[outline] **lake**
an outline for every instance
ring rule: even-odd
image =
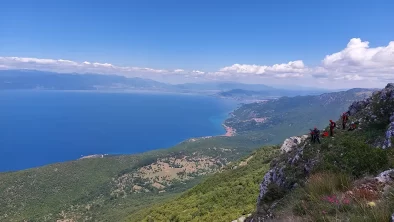
[[[225,131],[221,125],[228,115],[237,105],[234,101],[226,100],[207,96],[143,93],[115,93],[83,92],[45,91],[0,91],[0,172],[24,169],[64,161],[77,159],[83,156],[95,154],[133,154],[160,148],[168,148],[188,138],[224,134]]]

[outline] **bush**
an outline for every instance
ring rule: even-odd
[[[264,197],[264,202],[273,202],[271,201],[277,200],[281,198],[285,195],[285,191],[280,187],[276,184],[272,183],[268,185],[268,190],[265,196]]]
[[[389,161],[387,153],[388,151],[373,147],[363,142],[363,139],[357,138],[350,136],[343,135],[339,140],[339,142],[335,145],[324,155],[324,159],[323,164],[326,169],[330,169],[336,171],[348,173],[356,177],[359,177],[366,174],[374,174],[383,169],[387,168]]]
[[[361,176],[365,174],[374,174],[388,165],[388,159],[387,155],[385,151],[379,148],[375,148],[359,140],[354,139],[345,140],[342,144],[345,148],[343,156],[343,162],[349,172],[353,175],[357,177]]]

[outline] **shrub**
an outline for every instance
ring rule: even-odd
[[[343,162],[347,170],[353,175],[357,177],[361,176],[365,174],[373,174],[384,168],[388,163],[388,158],[386,153],[383,149],[375,148],[359,140],[353,139],[347,139],[342,144],[345,148],[343,156]]]
[[[358,138],[350,136],[343,135],[339,140],[324,156],[322,165],[324,166],[323,168],[341,172],[348,173],[356,177],[359,177],[366,174],[374,174],[383,169],[387,168],[389,161],[387,153],[388,151],[373,147],[363,142],[363,139]]]
[[[280,187],[276,184],[269,184],[268,186],[268,190],[265,196],[264,197],[264,201],[267,202],[271,202],[275,200],[277,200],[281,198],[285,195],[285,191]]]

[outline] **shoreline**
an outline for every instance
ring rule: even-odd
[[[221,136],[232,137],[236,135],[236,131],[235,129],[224,124],[222,124],[222,125],[226,131],[226,133]]]
[[[62,160],[41,164],[34,166],[30,166],[25,168],[13,169],[5,169],[4,171],[0,171],[2,173],[21,171],[29,169],[41,167],[49,165],[68,162],[72,161],[76,161],[88,159],[102,159],[108,157],[122,155],[140,155],[140,154],[153,151],[170,149],[179,145],[186,142],[191,142],[203,139],[207,139],[213,137],[232,137],[236,135],[236,131],[234,128],[230,127],[225,124],[226,120],[232,117],[232,112],[238,108],[241,105],[237,102],[235,106],[228,107],[227,111],[219,116],[215,121],[211,122],[218,127],[220,126],[223,129],[218,132],[212,134],[208,136],[202,136],[194,137],[192,136],[186,139],[177,142],[167,147],[159,147],[141,152],[123,153],[97,153],[93,152],[89,154],[80,155]],[[11,91],[25,91],[48,92],[67,92],[71,93],[75,92],[88,93],[111,93],[108,91],[100,91],[78,90],[8,90]],[[143,91],[132,90],[134,91],[127,92],[123,91],[123,92],[118,91],[118,93],[159,93],[157,92],[148,91],[142,90]],[[193,94],[179,93],[174,93],[180,95],[191,95]],[[216,97],[218,99],[223,100],[225,99]],[[174,94],[172,93],[164,93],[167,94]]]
[[[188,139],[182,141],[175,145],[174,146],[186,142],[194,142],[200,139],[206,139],[214,137],[232,137],[236,135],[236,130],[233,128],[228,126],[223,123],[222,125],[226,132],[224,134],[213,136],[212,136],[192,137]],[[143,153],[157,150],[168,149],[172,148],[173,146],[167,148],[163,148],[155,149],[151,150],[140,153],[136,153],[126,154],[128,153],[120,154],[94,154],[83,156],[75,160],[91,159],[96,158],[103,158],[107,156],[126,155],[138,155]]]
[[[138,155],[143,153],[152,151],[156,150],[169,149],[179,144],[186,142],[194,142],[200,139],[206,139],[214,137],[232,137],[236,135],[236,129],[233,128],[228,126],[223,123],[222,122],[222,127],[224,128],[226,132],[224,134],[212,136],[192,137],[182,141],[178,143],[173,146],[167,148],[163,148],[155,149],[147,151],[140,153],[135,153],[111,154],[94,154],[83,156],[75,160],[89,159],[98,158],[103,158],[107,156],[124,155]]]

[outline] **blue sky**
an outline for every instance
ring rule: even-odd
[[[394,41],[394,2],[389,0],[361,1],[350,0],[312,1],[277,0],[257,1],[216,1],[212,0],[186,1],[160,0],[129,1],[73,0],[64,1],[21,0],[2,2],[0,9],[0,57],[8,57],[67,60],[80,63],[85,61],[110,64],[122,67],[140,67],[163,70],[198,70],[205,73],[219,71],[234,64],[269,66],[302,60],[304,65],[310,68],[320,67],[326,55],[330,55],[344,50],[352,38],[360,38],[362,42],[369,41],[368,48],[385,47],[390,51],[389,42]],[[236,68],[225,71],[246,74],[241,77],[234,74],[234,79],[254,79],[256,75],[246,75],[248,67],[244,71]],[[386,67],[385,76],[390,75],[391,67],[384,63]],[[4,60],[3,66],[11,67]],[[350,74],[342,71],[343,76]],[[331,74],[329,69],[325,75]],[[271,82],[276,83],[273,76]],[[252,69],[251,74],[257,74]]]

